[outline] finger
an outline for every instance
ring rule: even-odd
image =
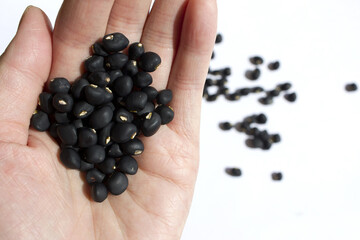
[[[106,27],[110,12],[113,4],[113,0],[103,0],[99,1],[85,0],[65,0],[60,10],[55,24],[53,36],[53,63],[50,78],[59,77],[64,77],[71,81],[78,77],[81,73],[81,68],[79,67],[89,55],[90,46],[105,34]]]
[[[141,41],[144,45],[146,51],[152,51],[158,53],[162,60],[160,67],[155,72],[151,73],[154,80],[153,85],[156,89],[162,89],[166,87],[174,56],[175,56],[181,30],[183,17],[188,0],[156,0],[149,16],[145,24]]]
[[[25,11],[20,22],[18,30],[14,38],[2,56],[0,62],[0,141],[17,143],[26,145],[28,136],[29,121],[37,103],[37,98],[43,87],[44,82],[47,80],[51,65],[51,25],[49,20],[45,14],[39,8],[33,7],[28,7]]]
[[[146,18],[147,18],[150,7],[152,0],[116,0],[111,11],[106,32],[108,33],[119,32],[123,33],[129,39],[130,43],[139,41],[142,33]]]
[[[176,115],[173,122],[167,125],[183,133],[198,133],[199,127],[200,111],[202,98],[203,88],[206,77],[213,48],[215,42],[217,19],[217,8],[215,0],[190,0],[186,12],[178,51],[169,80],[168,86],[173,92],[172,108],[174,108]]]

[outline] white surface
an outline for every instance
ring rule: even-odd
[[[358,138],[360,131],[360,91],[350,93],[344,92],[344,85],[349,82],[357,82],[360,86],[360,34],[360,2],[353,0],[334,1],[316,0],[291,1],[271,0],[224,0],[219,2],[219,31],[224,35],[224,42],[215,48],[216,58],[212,63],[212,68],[230,66],[233,73],[228,84],[233,88],[259,85],[269,89],[281,82],[290,81],[298,95],[298,102],[288,103],[280,96],[272,106],[262,106],[257,101],[257,96],[246,97],[238,102],[227,102],[222,97],[215,103],[203,103],[201,133],[201,159],[199,175],[192,207],[183,235],[182,240],[205,239],[209,240],[268,239],[284,240],[311,239],[360,239],[360,151]],[[245,136],[234,131],[224,133],[217,126],[220,121],[238,121],[248,114],[265,112],[269,121],[264,127],[272,133],[280,133],[282,142],[273,146],[270,151],[248,149],[244,144]],[[0,6],[0,27],[1,31],[0,52],[2,52],[15,33],[21,14],[28,4],[41,7],[49,16],[53,24],[61,1],[31,0],[3,1]],[[253,84],[243,77],[244,70],[251,67],[247,59],[254,54],[262,55],[266,61],[280,60],[281,66],[277,72],[268,72],[263,65],[262,78]],[[224,167],[237,166],[242,169],[243,177],[231,178],[224,173]],[[273,182],[270,176],[273,171],[283,171],[284,179],[280,182]]]

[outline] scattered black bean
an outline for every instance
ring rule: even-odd
[[[265,114],[262,113],[258,115],[255,117],[255,122],[259,124],[265,124],[267,122],[267,118]]]
[[[282,180],[283,176],[281,172],[273,172],[271,175],[272,180],[277,181],[278,181]]]
[[[275,62],[270,62],[268,65],[268,69],[273,71],[274,70],[275,70],[279,69],[280,65],[280,62],[278,61],[273,61]]]
[[[281,138],[279,134],[274,134],[270,136],[271,141],[275,143],[277,143],[281,141]]]
[[[259,56],[254,56],[249,58],[250,63],[254,64],[255,65],[261,65],[263,62],[263,58]]]
[[[231,168],[226,168],[225,171],[228,175],[232,176],[237,177],[241,176],[242,173],[240,169],[238,168],[233,167]]]
[[[345,85],[345,90],[349,92],[356,91],[358,88],[356,83],[350,83]]]
[[[264,105],[269,105],[273,103],[273,98],[268,96],[266,97],[262,97],[258,99],[259,102]]]
[[[297,96],[295,92],[293,93],[289,93],[284,95],[284,97],[287,101],[291,102],[295,102],[297,98]]]
[[[253,81],[259,79],[261,72],[257,67],[256,69],[252,70],[247,70],[245,73],[245,77],[249,80]]]
[[[222,122],[220,123],[219,124],[219,128],[226,131],[227,130],[229,130],[233,127],[231,123],[229,122]]]

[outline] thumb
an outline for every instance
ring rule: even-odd
[[[51,25],[49,20],[45,14],[38,8],[29,5],[24,12],[19,24],[18,31],[0,59],[0,142],[12,142],[26,145],[28,136],[29,121],[37,103],[37,98],[42,89],[44,84],[48,77],[51,65],[51,54],[52,50],[51,41]]]

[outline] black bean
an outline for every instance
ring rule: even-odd
[[[206,101],[211,102],[216,101],[219,95],[217,93],[215,94],[209,94],[205,97]]]
[[[161,59],[159,55],[153,52],[144,52],[146,53],[142,54],[140,58],[138,63],[140,68],[144,71],[148,72],[152,72],[156,70],[159,67],[161,63]]]
[[[142,116],[151,112],[154,111],[155,107],[155,105],[151,102],[148,101],[145,105],[145,107],[141,110],[136,112],[136,113],[138,116]]]
[[[215,53],[216,52],[212,51],[211,59],[214,59],[215,57]]]
[[[274,134],[270,135],[270,138],[273,143],[277,143],[281,141],[281,138],[279,134]]]
[[[35,111],[31,118],[30,123],[31,126],[35,129],[42,132],[47,130],[50,126],[50,121],[48,116],[49,115],[42,111]]]
[[[291,102],[295,102],[297,98],[297,96],[295,92],[291,93],[289,93],[284,95],[284,97],[287,101]]]
[[[134,138],[122,144],[121,143],[121,148],[124,154],[131,155],[141,155],[144,150],[144,146],[141,140],[137,138]]]
[[[269,105],[273,103],[273,98],[268,96],[266,97],[262,97],[258,99],[259,102],[264,105]]]
[[[233,127],[231,123],[229,122],[223,122],[219,123],[219,128],[223,130],[229,130]]]
[[[144,117],[142,121],[141,130],[144,136],[148,137],[154,135],[159,129],[161,125],[161,117],[158,113],[154,112],[150,112]]]
[[[85,100],[90,104],[95,106],[100,105],[104,102],[105,89],[99,87],[96,85],[90,84],[84,88]]]
[[[78,99],[82,97],[83,95],[83,89],[90,84],[87,79],[83,78],[79,78],[72,84],[71,89],[72,96],[76,99]]]
[[[88,117],[94,110],[94,106],[91,105],[85,101],[79,101],[75,103],[73,107],[73,113],[75,116],[76,117],[80,119]]]
[[[120,172],[114,172],[109,178],[106,183],[107,188],[110,193],[114,195],[119,195],[125,191],[127,189],[128,185],[128,179],[125,174],[124,174]]]
[[[87,148],[96,144],[98,139],[96,131],[94,129],[88,128],[84,127],[86,128],[82,128],[78,129],[78,143],[79,147],[83,148]]]
[[[116,166],[116,170],[124,173],[127,174],[133,175],[137,173],[138,167],[137,161],[132,157],[130,156],[125,156],[121,157],[119,161],[118,161]]]
[[[271,70],[277,70],[280,66],[280,62],[278,61],[273,61],[275,62],[270,62],[268,65],[268,69]]]
[[[121,107],[117,109],[115,115],[115,121],[118,122],[132,122],[134,118],[133,114],[128,111],[124,108]]]
[[[74,101],[71,95],[66,93],[58,93],[53,96],[53,100],[52,102],[53,106],[57,111],[62,112],[69,112],[71,111],[73,107]]]
[[[257,138],[258,137],[263,141],[268,141],[270,138],[270,134],[265,130],[261,131],[257,134]]]
[[[117,109],[116,108],[115,105],[111,102],[109,102],[105,104],[102,106],[106,106],[110,107],[113,112]]]
[[[110,122],[110,123],[106,125],[106,126],[99,130],[98,131],[98,144],[103,146],[107,146],[107,145],[111,144],[111,139],[110,135],[111,129],[114,124],[114,122]]]
[[[108,69],[113,70],[119,70],[123,68],[128,61],[128,56],[122,53],[115,53],[106,57],[105,65]]]
[[[174,117],[174,113],[173,109],[169,106],[163,105],[161,105],[157,107],[155,111],[160,115],[161,119],[161,123],[162,125],[167,124],[172,121]]]
[[[254,64],[255,65],[260,65],[264,62],[263,61],[262,57],[258,56],[254,56],[249,58],[250,63]]]
[[[278,88],[282,91],[286,91],[290,89],[292,85],[291,83],[285,82],[287,83],[280,84],[276,87]]]
[[[274,90],[267,91],[267,96],[271,97],[275,97],[279,96],[280,92],[278,89],[274,89]]]
[[[264,91],[265,90],[261,87],[253,87],[252,89],[251,87],[251,92],[254,93],[259,93]]]
[[[86,161],[81,160],[80,165],[80,169],[78,169],[82,172],[87,172],[89,170],[94,168],[94,164],[86,162]]]
[[[105,86],[104,93],[104,99],[102,103],[102,104],[109,103],[113,100],[114,96],[110,88],[106,87]]]
[[[261,73],[259,69],[257,68],[253,70],[247,70],[245,73],[245,77],[249,80],[253,81],[259,79]]]
[[[85,150],[84,155],[85,159],[84,160],[90,163],[94,163],[95,164],[100,163],[105,160],[105,157],[106,155],[104,147],[99,145],[94,145],[86,149]]]
[[[223,40],[223,38],[221,34],[219,32],[216,36],[215,44],[216,43],[217,44],[222,42]]]
[[[345,90],[349,92],[354,91],[356,91],[358,88],[356,84],[357,83],[350,83],[345,85]]]
[[[48,114],[50,114],[54,112],[54,109],[52,105],[52,94],[46,92],[42,92],[39,96],[39,105],[42,111]]]
[[[121,70],[113,70],[108,72],[110,77],[110,81],[108,85],[108,87],[112,87],[113,83],[115,80],[116,79],[122,76],[123,76],[123,74]]]
[[[247,96],[250,92],[251,94],[251,89],[249,88],[242,88],[235,91],[241,96]]]
[[[73,121],[72,124],[74,124],[74,125],[76,129],[80,129],[80,128],[84,127],[83,123],[81,119],[77,119]]]
[[[278,181],[282,180],[283,176],[281,172],[273,172],[271,175],[272,180],[277,181]]]
[[[121,51],[127,47],[129,43],[129,41],[126,36],[121,33],[115,32],[117,33],[114,33],[108,34],[103,37],[102,43],[105,50],[109,52],[116,52]]]
[[[74,150],[70,148],[63,148],[61,151],[60,155],[60,159],[63,164],[68,168],[73,169],[80,169],[81,161],[81,159],[78,153]]]
[[[145,106],[148,100],[147,95],[147,94],[141,91],[133,91],[135,92],[131,92],[127,97],[125,102],[126,106],[127,109],[134,112],[142,110]]]
[[[60,124],[70,123],[72,119],[70,114],[69,113],[59,112],[55,112],[54,115],[55,121]]]
[[[265,124],[267,122],[267,118],[265,114],[262,113],[258,115],[255,117],[255,122],[259,124]]]
[[[132,77],[133,76],[138,73],[138,71],[137,62],[134,60],[129,60],[124,66],[122,69],[122,72],[127,75]]]
[[[261,149],[265,150],[269,150],[270,149],[272,145],[272,141],[270,139],[270,138],[266,140],[263,140],[263,145]]]
[[[134,60],[136,60],[140,58],[140,57],[145,51],[143,44],[139,42],[134,42],[129,46],[128,53],[129,59]]]
[[[134,138],[136,135],[138,131],[137,127],[134,124],[125,122],[126,123],[116,123],[113,127],[111,131],[111,139],[118,143],[124,143]]]
[[[72,146],[76,144],[78,139],[77,132],[77,131],[74,125],[72,124],[65,124],[63,125],[59,125],[57,128],[57,134],[60,139],[64,145]]]
[[[254,138],[252,138],[246,139],[245,143],[247,147],[252,148],[262,148],[264,145],[263,141],[260,138],[256,137]]]
[[[107,152],[107,156],[111,157],[116,158],[123,156],[123,154],[119,145],[120,144],[114,143],[112,143],[110,147],[109,147]]]
[[[240,169],[238,168],[233,167],[231,168],[226,168],[225,171],[228,175],[238,177],[242,175],[240,174],[242,174]]]
[[[234,125],[234,129],[235,127],[236,131],[241,132],[245,132],[249,131],[250,127],[249,123],[245,122],[238,122]]]
[[[245,133],[248,135],[257,136],[260,132],[260,130],[258,128],[254,127],[252,127],[254,128],[246,129]]]
[[[125,75],[115,79],[115,80],[113,84],[113,91],[120,97],[124,97],[128,95],[132,90],[133,86],[133,82],[130,76]]]
[[[85,60],[84,66],[85,64],[85,69],[89,72],[104,71],[104,57],[98,55],[94,55]]]
[[[110,76],[107,72],[97,71],[98,72],[94,72],[89,75],[88,78],[87,78],[90,83],[96,85],[100,87],[105,87],[109,84],[110,80]]]
[[[241,97],[239,93],[235,92],[233,93],[231,93],[225,94],[225,99],[229,100],[230,101],[236,101],[240,99]]]
[[[103,47],[101,43],[94,43],[92,46],[92,51],[94,55],[97,55],[105,57],[109,55]]]
[[[148,101],[152,101],[155,100],[158,94],[158,92],[155,88],[151,86],[147,86],[147,87],[142,88],[141,92],[142,91],[146,93],[148,97]]]
[[[56,123],[52,123],[50,126],[49,131],[50,136],[54,138],[54,139],[58,138],[57,131],[57,126],[60,124]]]
[[[48,87],[50,92],[54,94],[57,93],[68,93],[70,89],[71,86],[69,82],[66,78],[55,78],[51,80],[50,81]]]
[[[157,96],[157,103],[160,104],[167,104],[171,101],[173,97],[172,92],[170,89],[166,89],[159,91],[159,92]]]
[[[90,115],[88,124],[91,128],[98,129],[105,127],[111,121],[113,116],[113,112],[111,108],[110,107],[105,105],[106,106],[101,107],[97,109]]]
[[[116,160],[114,158],[108,157],[103,161],[103,162],[97,165],[97,168],[102,172],[105,174],[109,174],[113,173],[116,167],[115,168]]]
[[[104,180],[105,176],[105,174],[98,170],[99,169],[93,168],[89,170],[88,170],[86,174],[86,180],[90,185],[96,183],[100,183]]]
[[[91,186],[91,195],[92,199],[96,202],[102,202],[107,198],[108,194],[108,192],[106,186],[102,183],[96,183]]]

